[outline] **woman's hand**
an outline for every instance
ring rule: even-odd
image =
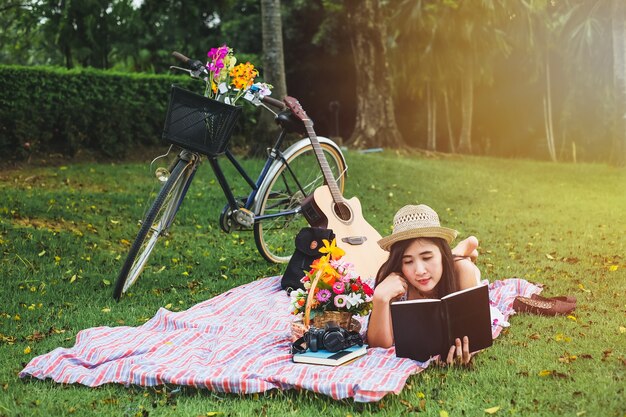
[[[469,338],[465,335],[462,340],[456,337],[455,344],[449,349],[447,357],[445,362],[438,361],[442,365],[454,365],[456,364],[466,366],[470,364],[472,356],[469,351]]]
[[[400,275],[396,273],[392,273],[376,286],[374,292],[374,300],[388,303],[406,294],[408,286],[407,281]]]

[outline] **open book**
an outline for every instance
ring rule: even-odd
[[[445,359],[450,348],[454,343],[455,339],[468,335],[470,352],[478,351],[492,345],[492,337],[488,289],[486,285],[481,285],[450,294],[440,299],[420,299],[405,301],[391,302],[392,324],[395,342],[396,356],[425,361],[433,356],[440,355]]]

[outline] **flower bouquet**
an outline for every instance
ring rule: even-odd
[[[237,64],[237,60],[232,49],[225,44],[220,47],[210,49],[207,54],[208,60],[206,67],[209,74],[205,79],[206,83],[205,96],[228,104],[235,104],[238,99],[243,96],[253,87],[261,98],[264,96],[271,94],[271,85],[264,83],[254,83],[255,79],[259,74],[258,70],[249,62]]]
[[[373,290],[367,283],[363,282],[354,269],[354,265],[342,259],[345,252],[337,246],[335,241],[323,240],[324,245],[319,251],[325,255],[313,262],[310,269],[301,280],[305,289],[298,289],[291,292],[291,301],[290,305],[291,313],[295,315],[304,315],[302,323],[305,332],[308,328],[310,323],[319,328],[329,321],[335,321],[340,326],[348,330],[359,330],[352,328],[357,321],[352,319],[353,315],[365,316],[369,313],[372,307]],[[294,333],[300,333],[294,327]]]

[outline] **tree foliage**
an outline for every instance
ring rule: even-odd
[[[384,114],[391,106],[403,139],[408,145],[446,151],[466,151],[507,156],[526,156],[564,160],[608,160],[625,146],[626,134],[618,109],[626,108],[621,88],[618,50],[626,38],[615,12],[620,0],[526,0],[513,2],[502,0],[384,0],[375,3],[385,12],[367,24],[355,27],[348,18],[363,2],[340,0],[295,0],[281,4],[286,82],[290,95],[297,96],[315,122],[318,134],[348,137],[374,123],[372,114]],[[226,44],[235,48],[238,55],[262,67],[261,1],[257,0],[145,0],[139,3],[135,0],[5,0],[0,6],[0,63],[112,69],[125,71],[166,72],[172,63],[170,53],[174,50],[202,59],[210,47]],[[386,52],[382,61],[363,63],[354,53],[357,39],[373,27],[383,38],[373,49]],[[365,146],[395,146],[399,143],[375,134]],[[370,80],[378,90],[378,99],[358,80],[371,70],[375,74]],[[391,90],[385,91],[383,78],[390,77]],[[379,99],[384,96],[392,97],[390,105]],[[393,130],[391,118],[382,122]],[[370,111],[358,103],[372,104]]]

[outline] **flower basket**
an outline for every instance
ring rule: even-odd
[[[312,326],[319,328],[324,328],[327,323],[334,322],[339,326],[349,331],[354,331],[359,332],[361,328],[360,322],[353,317],[353,313],[346,311],[338,311],[326,310],[317,314],[311,319],[311,308],[316,289],[321,277],[324,273],[324,269],[319,269],[315,275],[308,292],[303,319],[294,321],[291,326],[292,336],[292,342],[303,336],[306,331]]]

